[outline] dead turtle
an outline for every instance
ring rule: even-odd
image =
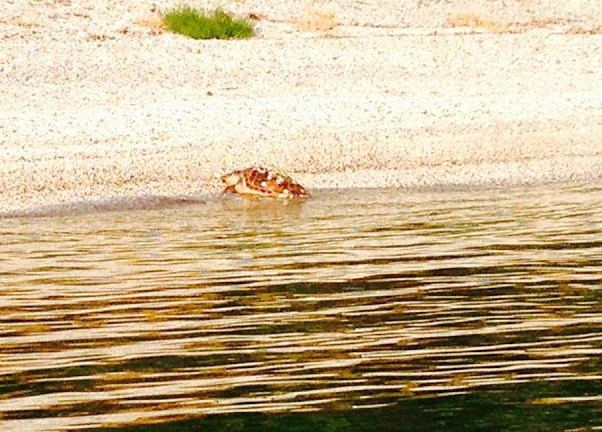
[[[226,185],[223,193],[236,193],[244,195],[252,195],[261,197],[290,198],[305,198],[311,196],[306,189],[282,171],[253,166],[245,169],[231,172],[222,176],[221,179]]]

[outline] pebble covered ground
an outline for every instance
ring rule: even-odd
[[[161,13],[181,1],[5,0],[0,9],[0,212],[80,200],[149,194],[180,195],[219,190],[218,174],[247,165],[262,164],[285,169],[310,188],[506,184],[599,180],[602,176],[602,7],[600,1],[440,1],[418,0],[398,5],[396,1],[239,1],[218,3],[224,10],[255,18],[257,37],[238,41],[197,41],[163,31],[160,24]],[[190,1],[190,5],[209,9],[217,3]]]

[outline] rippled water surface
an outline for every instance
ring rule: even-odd
[[[0,431],[54,431],[114,428],[128,430],[330,430],[602,430],[602,186],[547,186],[538,188],[420,191],[386,190],[317,191],[309,201],[287,203],[214,196],[192,203],[149,200],[148,208],[0,220]]]

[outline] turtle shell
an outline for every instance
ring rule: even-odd
[[[281,171],[268,169],[261,167],[252,167],[241,170],[238,170],[224,175],[221,179],[226,184],[225,193],[236,193],[246,195],[252,195],[265,197],[288,198],[301,198],[310,196],[303,186],[296,182],[289,176]]]

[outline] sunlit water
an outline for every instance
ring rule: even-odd
[[[54,431],[112,428],[171,430],[205,424],[205,430],[292,430],[322,430],[327,418],[330,430],[433,430],[437,425],[451,431],[455,415],[459,430],[490,430],[496,408],[506,413],[498,425],[523,430],[531,421],[543,428],[543,418],[562,429],[581,428],[602,429],[602,186],[547,186],[506,190],[362,190],[318,191],[307,202],[279,202],[207,195],[192,202],[152,198],[134,206],[125,202],[49,209],[46,217],[0,218],[0,431]]]

